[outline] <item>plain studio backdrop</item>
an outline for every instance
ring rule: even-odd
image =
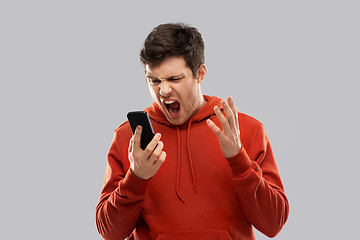
[[[197,27],[205,40],[207,74],[202,86],[204,94],[215,95],[223,98],[232,95],[240,111],[250,115],[263,122],[271,143],[290,204],[290,215],[287,223],[276,239],[353,239],[357,237],[360,195],[358,190],[359,144],[359,116],[360,18],[358,1],[218,1],[141,1],[9,1],[0,2],[0,102],[1,106],[0,143],[1,172],[0,239],[101,239],[97,232],[95,222],[95,209],[103,183],[107,154],[115,129],[126,120],[127,111],[144,109],[152,103],[138,56],[143,41],[152,28],[162,23],[183,22]],[[257,231],[257,239],[269,239]]]

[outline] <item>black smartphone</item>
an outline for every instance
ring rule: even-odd
[[[154,133],[153,128],[148,115],[147,112],[143,111],[132,111],[127,114],[127,117],[129,121],[133,133],[134,133],[137,126],[140,125],[142,126],[141,143],[141,149],[145,150],[146,147],[150,142],[153,138],[155,134]]]

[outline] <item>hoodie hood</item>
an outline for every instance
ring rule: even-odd
[[[183,125],[189,125],[189,121],[190,122],[194,123],[203,121],[210,117],[210,116],[215,115],[214,108],[216,106],[217,106],[221,109],[222,109],[221,100],[223,100],[219,98],[214,96],[203,95],[203,97],[206,102],[206,104],[196,113],[186,122]],[[166,118],[162,110],[159,105],[155,102],[153,102],[151,106],[145,109],[151,119],[161,124],[172,127],[177,126],[170,123]],[[182,125],[177,125],[180,127]]]

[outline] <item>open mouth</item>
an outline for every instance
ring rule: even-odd
[[[177,117],[180,113],[180,103],[178,101],[174,100],[164,100],[163,102],[167,110],[171,117]]]

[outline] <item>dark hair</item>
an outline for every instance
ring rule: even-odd
[[[143,65],[156,66],[160,65],[162,61],[171,56],[183,56],[187,65],[191,70],[194,76],[196,76],[198,68],[204,63],[204,44],[200,32],[194,27],[180,23],[170,23],[166,24],[162,24],[154,28],[147,37],[140,52],[140,59]]]

